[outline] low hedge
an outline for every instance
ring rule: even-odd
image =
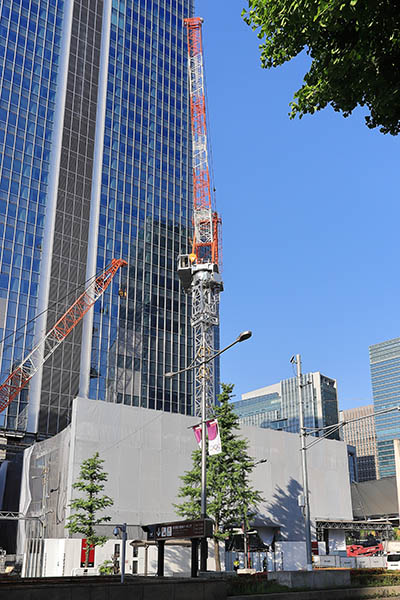
[[[267,573],[256,573],[251,575],[245,574],[240,574],[227,580],[227,595],[230,596],[252,594],[273,593],[277,593],[291,591],[287,586],[283,586],[272,580],[268,581],[267,577]]]
[[[360,587],[399,586],[400,584],[400,571],[388,571],[382,568],[383,569],[351,569],[351,582],[353,586]]]

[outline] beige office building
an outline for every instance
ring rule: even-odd
[[[345,422],[355,419],[361,419],[347,424],[343,428],[343,440],[356,448],[357,459],[358,481],[366,481],[375,479],[379,479],[374,414],[374,409],[373,405],[364,406],[340,411],[340,420]]]

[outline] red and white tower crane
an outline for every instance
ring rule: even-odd
[[[186,18],[184,22],[187,29],[188,55],[188,66],[190,86],[190,99],[193,165],[193,224],[194,232],[192,253],[188,255],[180,255],[178,259],[178,273],[185,291],[192,295],[192,310],[191,321],[194,337],[194,361],[195,369],[194,414],[204,416],[209,406],[215,405],[215,386],[214,361],[204,362],[215,353],[214,328],[219,325],[219,294],[224,289],[219,267],[220,254],[218,229],[221,221],[212,206],[211,189],[208,154],[202,38],[202,18]]]
[[[215,355],[215,329],[219,324],[219,294],[224,289],[220,271],[219,227],[220,220],[212,205],[208,152],[202,40],[202,18],[189,18],[184,21],[187,30],[192,140],[193,180],[193,224],[194,232],[192,254],[178,256],[178,273],[185,291],[192,295],[192,310],[191,319],[194,341],[194,361],[192,367],[195,374],[194,405],[194,414],[201,417],[201,518],[207,518],[206,492],[206,423],[208,410],[215,405],[216,398],[215,373],[214,361]],[[203,572],[207,568],[207,538],[201,538],[200,567]]]
[[[44,363],[51,356],[72,330],[106,290],[120,267],[127,265],[126,261],[122,259],[112,259],[112,261],[101,274],[97,276],[94,280],[56,323],[43,337],[16,368],[12,372],[0,386],[0,414],[12,402]]]

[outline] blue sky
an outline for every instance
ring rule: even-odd
[[[203,27],[209,116],[218,209],[223,219],[223,271],[225,290],[221,296],[221,345],[229,344],[241,330],[252,329],[254,338],[228,351],[221,359],[222,381],[235,383],[236,396],[293,375],[289,359],[294,353],[302,353],[303,371],[318,371],[337,379],[340,407],[345,408],[370,403],[372,399],[368,355],[368,345],[400,336],[399,227],[399,139],[366,128],[361,108],[346,119],[329,108],[316,115],[290,121],[288,117],[289,103],[307,71],[307,56],[302,56],[278,69],[266,71],[260,67],[257,35],[242,21],[240,14],[246,0],[196,0],[197,15],[205,19]]]

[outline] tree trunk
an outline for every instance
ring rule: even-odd
[[[90,546],[88,542],[88,540],[86,540],[85,560],[85,566],[86,570],[88,568],[89,556]]]
[[[219,540],[216,538],[214,538],[214,544],[215,564],[215,570],[219,572],[221,571],[221,567],[220,554]]]

